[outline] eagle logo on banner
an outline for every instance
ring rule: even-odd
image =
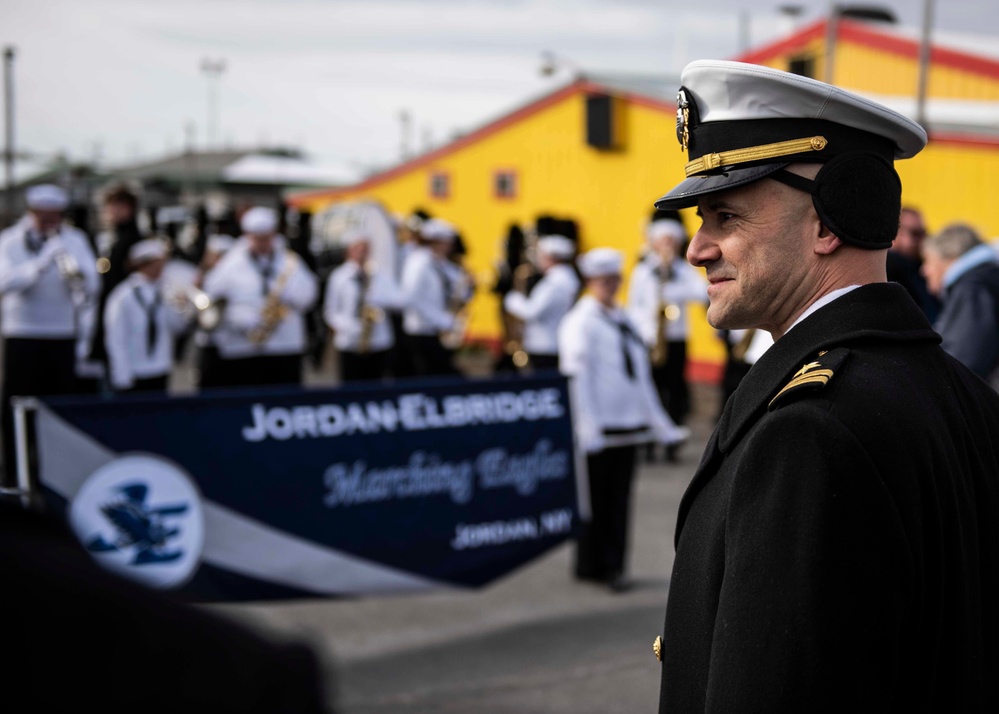
[[[85,481],[70,504],[70,522],[78,539],[100,564],[120,574],[155,588],[174,588],[184,585],[198,568],[204,541],[204,519],[200,496],[191,478],[177,464],[152,454],[127,454],[97,468]]]

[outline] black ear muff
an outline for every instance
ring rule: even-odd
[[[847,153],[835,157],[823,165],[813,182],[812,189],[813,204],[822,223],[845,243],[867,249],[884,249],[889,247],[896,236],[901,205],[901,182],[891,163],[874,153]]]

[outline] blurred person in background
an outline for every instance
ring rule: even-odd
[[[575,302],[580,292],[580,282],[572,263],[576,250],[576,244],[564,236],[550,235],[538,240],[536,245],[537,267],[542,276],[527,295],[525,286],[518,286],[515,279],[512,289],[505,296],[503,306],[506,312],[522,322],[522,346],[524,363],[516,366],[521,367],[529,366],[533,370],[559,369],[557,333],[560,323]],[[518,360],[514,354],[515,365]]]
[[[942,301],[942,307],[933,328],[942,336],[942,348],[996,388],[999,387],[999,258],[992,247],[984,243],[978,233],[972,227],[962,224],[951,224],[922,243],[923,264],[921,269],[930,291]]]
[[[360,230],[355,229],[344,235],[343,242],[346,247],[346,261],[330,274],[325,294],[324,317],[326,323],[333,333],[333,343],[339,355],[340,377],[342,382],[383,379],[386,375],[389,355],[396,339],[389,313],[401,307],[401,299],[393,279],[370,262],[370,238]]]
[[[224,381],[220,371],[220,359],[215,332],[219,325],[222,307],[216,304],[211,304],[210,299],[208,304],[196,309],[213,311],[210,316],[196,315],[195,328],[193,339],[197,349],[198,371],[197,379],[199,389],[221,386]],[[206,242],[206,247],[193,282],[194,290],[203,291],[206,277],[218,264],[224,255],[235,246],[236,241],[232,236],[223,234],[209,236]]]
[[[686,229],[678,220],[664,218],[650,222],[646,232],[650,252],[632,271],[628,293],[628,312],[650,352],[653,378],[661,400],[672,420],[678,424],[684,423],[690,410],[690,395],[685,373],[689,332],[688,302],[707,303],[707,284],[698,271],[683,258],[687,237]],[[667,459],[672,461],[675,456],[674,450],[667,449]]]
[[[314,305],[318,294],[317,280],[298,255],[288,248],[284,239],[277,232],[277,215],[273,209],[257,206],[246,211],[241,218],[242,237],[237,245],[228,252],[205,278],[204,290],[212,301],[224,303],[220,326],[215,335],[220,357],[219,372],[221,386],[246,386],[300,384],[302,379],[303,359],[307,346],[305,313]]]
[[[928,233],[922,213],[914,207],[904,206],[900,212],[898,231],[887,255],[887,279],[903,286],[932,324],[936,320],[940,307],[938,299],[929,289],[920,269],[923,260],[921,247]]]
[[[106,358],[103,321],[107,300],[110,294],[129,274],[128,257],[132,246],[144,239],[138,223],[139,202],[136,194],[124,184],[116,184],[106,188],[101,201],[101,218],[104,230],[98,234],[96,242],[98,255],[97,266],[101,281],[100,296],[96,306],[96,319],[89,353],[91,361],[104,363]]]
[[[14,449],[11,398],[16,395],[42,396],[75,393],[80,385],[75,374],[76,351],[80,336],[80,314],[96,299],[100,286],[95,257],[89,241],[83,232],[64,223],[63,216],[69,204],[68,196],[62,188],[47,184],[30,187],[26,193],[27,215],[0,234],[0,296],[2,300],[2,317],[0,321],[4,342],[2,401],[4,466],[9,484],[13,481]]]
[[[647,349],[624,311],[615,299],[622,282],[623,255],[613,248],[595,248],[580,256],[578,264],[588,289],[561,322],[558,334],[560,369],[570,379],[574,408],[573,417],[577,443],[586,454],[591,518],[582,522],[577,539],[575,575],[580,580],[599,582],[617,593],[629,589],[630,583],[626,576],[626,559],[630,511],[630,494],[636,466],[636,446],[654,441],[667,445],[678,445],[690,437],[688,429],[675,425],[663,409],[651,377]]]
[[[110,386],[117,392],[166,391],[174,360],[174,338],[188,327],[188,320],[170,301],[164,298],[161,278],[169,255],[169,245],[162,239],[146,239],[133,245],[129,252],[129,263],[132,268],[132,273],[109,294],[105,311],[105,337]]]
[[[417,244],[406,258],[402,273],[401,286],[403,305],[403,327],[413,360],[415,374],[419,376],[446,375],[456,374],[454,363],[454,344],[445,337],[461,332],[460,310],[469,297],[465,287],[456,282],[456,267],[449,259],[457,233],[452,225],[440,219],[428,219],[421,224]]]

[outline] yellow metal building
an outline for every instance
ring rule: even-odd
[[[626,253],[629,269],[641,252],[644,228],[654,201],[682,177],[685,158],[675,138],[675,96],[678,78],[603,77],[589,74],[449,144],[347,188],[295,194],[289,203],[314,213],[338,202],[374,199],[393,213],[406,214],[418,206],[457,225],[468,247],[467,266],[481,281],[470,311],[469,339],[488,342],[500,338],[499,304],[489,290],[492,271],[501,257],[502,240],[511,222],[526,226],[545,214],[574,219],[579,225],[581,249],[610,244]],[[976,225],[987,236],[999,236],[999,212],[992,207],[999,183],[999,60],[935,45],[928,79],[930,146],[916,158],[897,164],[904,186],[904,202],[922,209],[932,229],[958,219]],[[918,80],[919,41],[894,27],[842,20],[836,23],[832,57],[825,50],[831,30],[824,20],[737,59],[794,71],[825,80],[826,66],[831,66],[833,83],[871,96],[912,115]],[[724,352],[699,307],[691,311],[694,330],[689,352],[691,378],[713,380],[719,375]],[[684,215],[689,229],[696,229],[696,216]]]

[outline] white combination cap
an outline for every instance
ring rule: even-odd
[[[683,224],[676,220],[672,219],[660,219],[650,223],[646,231],[646,235],[649,241],[658,241],[668,238],[679,244],[686,240],[687,234]]]
[[[575,243],[565,236],[557,235],[550,235],[542,238],[537,241],[537,250],[558,260],[571,260],[574,256],[576,252],[576,247]]]
[[[217,234],[209,237],[206,243],[206,251],[219,254],[227,252],[235,243],[234,237],[226,234]]]
[[[829,230],[846,243],[869,250],[882,250],[890,246],[897,230],[902,183],[893,165],[894,160],[912,157],[926,145],[927,135],[918,123],[869,99],[812,79],[766,67],[736,62],[705,60],[690,63],[683,71],[677,99],[677,138],[688,157],[684,170],[687,178],[654,203],[659,210],[696,206],[702,197],[768,178],[810,195],[818,217]],[[822,165],[813,180],[785,168],[798,162]]]
[[[592,249],[579,257],[578,266],[583,277],[588,279],[621,274],[623,266],[623,256],[621,252],[612,248],[601,247]]]
[[[762,66],[731,61],[701,60],[688,64],[683,71],[677,99],[677,138],[689,159],[685,168],[687,179],[656,202],[658,208],[680,208],[695,205],[699,196],[749,183],[796,162],[825,163],[842,154],[854,152],[872,153],[888,161],[912,157],[926,145],[927,135],[918,123],[874,101],[819,81]]]
[[[130,249],[128,255],[130,261],[137,266],[154,260],[166,258],[168,254],[168,247],[165,241],[157,238],[151,238],[142,240],[134,244]]]
[[[271,234],[276,232],[278,224],[278,220],[276,211],[270,208],[260,206],[256,206],[247,210],[243,215],[240,222],[240,226],[244,233],[251,234]]]
[[[441,219],[432,218],[423,222],[419,229],[421,235],[424,239],[432,241],[453,241],[457,234],[456,229],[449,223]]]
[[[350,228],[343,233],[341,237],[341,242],[343,245],[348,247],[361,242],[370,242],[370,237],[368,233],[358,228]]]
[[[29,210],[50,211],[65,211],[69,204],[69,200],[67,192],[59,186],[48,184],[41,184],[27,188],[25,195],[26,203]]]

